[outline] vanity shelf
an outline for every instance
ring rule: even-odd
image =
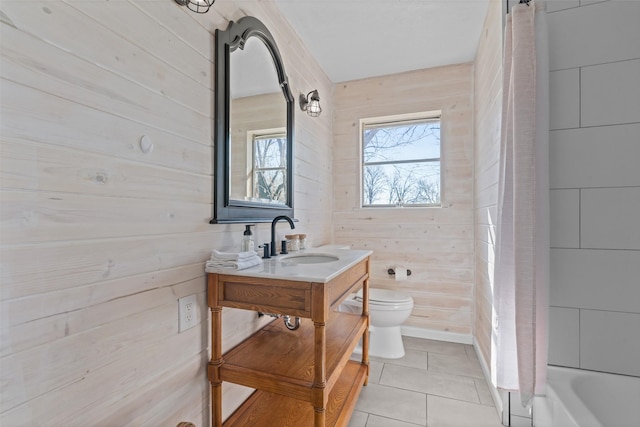
[[[221,414],[222,382],[226,381],[257,389],[224,423],[224,427],[237,426],[267,427],[282,426],[346,427],[361,389],[368,381],[368,301],[365,297],[362,315],[339,312],[335,310],[347,295],[361,288],[368,296],[369,260],[368,255],[326,282],[274,279],[247,275],[208,273],[208,302],[211,312],[212,355],[208,370],[208,376],[211,383],[212,415],[212,426],[222,426]],[[223,306],[302,317],[298,330],[288,330],[281,319],[274,320],[223,355],[221,349],[221,312]],[[350,356],[361,338],[363,349],[361,362],[350,360]]]
[[[261,391],[255,391],[239,410],[234,412],[224,424],[225,427],[243,427],[306,426],[313,426],[314,409],[309,403],[272,393]],[[347,426],[361,388],[366,380],[366,368],[357,363],[349,363],[344,369],[342,374],[329,396],[327,405],[326,426]]]

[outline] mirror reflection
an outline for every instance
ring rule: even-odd
[[[282,91],[272,56],[264,42],[256,37],[249,37],[243,47],[233,51],[229,56],[230,89],[229,104],[230,111],[229,120],[229,196],[231,200],[278,204],[287,204],[287,174],[288,170],[287,157],[287,103]]]

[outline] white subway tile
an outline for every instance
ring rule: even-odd
[[[548,14],[549,52],[550,70],[564,69],[630,59],[640,58],[640,24],[640,1],[616,1],[595,4],[584,7],[570,9]]]
[[[640,250],[640,187],[620,188],[583,189],[581,195],[581,248],[618,249],[633,249]]]
[[[550,305],[555,306],[640,313],[640,251],[616,250],[556,249],[551,249],[550,272]]]
[[[549,316],[549,341],[548,364],[570,367],[579,367],[579,309],[559,307],[550,307]]]
[[[590,128],[554,131],[550,132],[550,188],[557,188],[640,186],[640,169],[639,165],[640,153],[640,124],[633,124]]]
[[[581,83],[581,123],[582,127],[640,122],[640,59],[586,67],[582,68]],[[640,33],[636,42],[640,46]],[[640,19],[637,24],[640,29]]]
[[[550,243],[551,247],[569,248],[580,248],[580,236],[579,232],[580,224],[580,191],[576,189],[564,189],[560,190],[550,190]]]
[[[640,376],[640,321],[640,314],[586,310],[581,310],[580,317],[580,368],[629,375]]]
[[[551,130],[560,129],[576,128],[580,127],[580,87],[579,68],[570,69],[550,72],[549,77],[549,108],[550,112],[549,123]]]

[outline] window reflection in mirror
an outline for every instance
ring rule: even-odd
[[[287,104],[282,92],[272,57],[263,41],[255,37],[250,37],[242,49],[236,49],[230,56],[230,108],[229,127],[230,131],[229,192],[231,200],[286,204],[287,200],[286,175],[287,170],[286,137]]]
[[[250,141],[253,154],[251,160],[253,167],[250,185],[247,191],[252,193],[256,201],[286,204],[287,149],[286,132],[284,128],[279,129],[267,130],[260,132],[254,132],[250,133]]]

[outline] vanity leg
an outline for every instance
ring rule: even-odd
[[[222,322],[221,318],[222,314],[222,308],[219,304],[218,293],[218,284],[217,275],[213,274],[208,274],[208,304],[211,310],[211,359],[208,366],[208,376],[211,386],[211,427],[222,427],[222,382],[220,378],[220,368],[223,362],[222,355]]]
[[[366,366],[366,374],[364,382],[364,386],[368,385],[369,373],[369,338],[370,340],[369,333],[370,320],[369,313],[369,280],[368,278],[363,281],[363,298],[362,315],[366,317],[366,328],[362,338],[362,364]]]
[[[212,427],[222,427],[222,382],[220,378],[220,368],[223,362],[220,349],[221,336],[220,336],[214,340],[216,333],[213,324],[220,326],[221,318],[221,308],[211,310],[212,320],[212,343],[217,343],[212,345],[212,357],[208,367],[208,375],[211,386],[211,395]]]
[[[211,386],[211,395],[212,403],[211,407],[212,413],[212,427],[222,427],[221,413],[222,409],[221,399],[222,397],[222,390],[221,383],[216,384],[212,383]]]
[[[328,399],[326,388],[326,325],[322,322],[314,322],[314,339],[315,343],[314,354],[314,382],[312,392],[312,403],[314,407],[314,427],[325,427],[326,417],[326,410]]]
[[[311,310],[311,316],[314,326],[314,380],[311,392],[311,402],[314,408],[314,427],[325,427],[326,419],[326,411],[328,399],[328,393],[326,387],[326,366],[327,362],[326,355],[326,324],[329,312],[328,294],[323,284],[319,283],[312,283]]]
[[[314,427],[325,427],[326,417],[326,408],[314,408]]]

